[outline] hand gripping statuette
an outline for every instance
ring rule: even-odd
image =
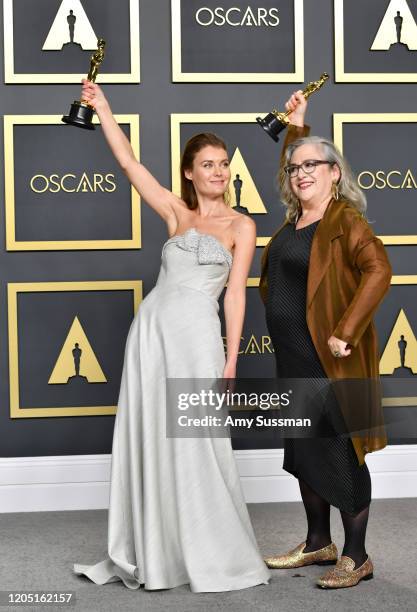
[[[288,117],[292,111],[288,111],[284,113],[280,112],[274,109],[263,118],[259,117],[256,120],[275,142],[279,142],[278,134],[286,128],[289,123]],[[310,82],[303,91],[303,94],[306,99],[313,93],[321,88],[325,82],[329,77],[328,73],[323,73],[319,80]]]
[[[94,111],[94,107],[85,100],[81,100],[79,101],[74,101],[71,106],[69,114],[62,117],[62,122],[82,128],[92,130],[96,128],[92,122]],[[90,68],[87,78],[90,82],[95,82],[98,74],[98,69],[104,58],[104,54],[105,40],[100,38],[97,42],[97,49],[91,57]]]

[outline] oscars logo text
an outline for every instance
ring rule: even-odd
[[[89,176],[85,171],[79,178],[75,174],[69,173],[62,176],[56,174],[52,174],[48,176],[41,174],[37,174],[32,177],[30,181],[30,187],[33,192],[40,194],[47,192],[54,193],[58,193],[61,191],[68,193],[95,193],[99,191],[106,193],[111,193],[115,191],[117,187],[115,181],[115,176],[111,172],[104,175],[101,173],[94,173]]]
[[[252,9],[250,6],[245,9],[237,7],[232,7],[228,9],[221,7],[216,7],[214,10],[207,7],[202,7],[196,11],[195,17],[196,21],[199,25],[204,27],[213,26],[221,27],[227,25],[234,27],[275,27],[279,25],[280,21],[277,8],[269,8],[271,9],[262,8]]]
[[[241,337],[240,348],[238,352],[239,355],[256,355],[268,353],[270,354],[274,353],[274,351],[270,337],[266,335],[262,335],[258,340],[253,333],[249,338]],[[223,340],[223,344],[226,351],[227,346],[226,341],[226,337],[222,336]]]
[[[417,176],[410,168],[405,171],[395,170],[386,171],[382,170],[371,171],[366,169],[358,174],[358,183],[361,189],[365,190],[369,190],[374,188],[380,190],[387,189],[417,189]]]

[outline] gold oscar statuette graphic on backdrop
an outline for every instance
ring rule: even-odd
[[[404,311],[402,308],[396,320],[380,360],[380,374],[384,375],[409,376],[417,375],[417,339]]]
[[[245,214],[266,214],[267,212],[257,188],[239,148],[237,146],[230,161],[230,170],[233,178],[232,183],[233,188],[231,196],[230,206]]]
[[[292,111],[288,111],[284,113],[274,109],[263,118],[257,116],[256,120],[274,141],[278,142],[279,138],[278,137],[279,133],[285,129],[289,123],[288,117]],[[310,82],[302,92],[306,100],[313,93],[320,89],[329,77],[328,73],[323,73],[319,80]]]
[[[54,367],[47,384],[63,384],[80,382],[93,383],[101,383],[108,382],[85,332],[77,316],[76,316],[71,326]]]
[[[417,51],[417,24],[406,0],[391,0],[383,18],[371,47],[370,51],[387,51],[394,47],[402,47],[407,51]]]
[[[70,109],[69,115],[63,116],[62,121],[68,124],[82,128],[92,130],[96,128],[92,122],[94,108],[88,102],[84,100],[79,101],[74,101]],[[104,51],[105,43],[104,39],[99,38],[97,42],[97,49],[91,58],[89,73],[86,78],[91,82],[95,82],[98,73],[98,69],[104,58]]]

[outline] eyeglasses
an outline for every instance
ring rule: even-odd
[[[307,160],[300,164],[291,164],[284,167],[284,171],[290,178],[294,178],[298,176],[300,168],[302,168],[303,172],[307,174],[312,174],[315,170],[318,165],[324,164],[328,164],[332,165],[332,162],[325,160]]]

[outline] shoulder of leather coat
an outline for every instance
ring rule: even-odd
[[[331,239],[345,233],[348,241],[356,251],[370,242],[375,241],[380,242],[380,240],[375,234],[371,226],[363,214],[347,200],[332,201],[331,211],[328,218],[329,226],[326,232]],[[326,213],[322,221],[323,225],[327,225],[323,222],[325,219]]]
[[[349,201],[344,199],[338,200],[332,199],[327,208],[320,223],[317,234],[320,237],[325,237],[332,239],[349,232],[354,227],[358,227],[359,224],[370,229],[366,220],[357,208],[352,205]]]

